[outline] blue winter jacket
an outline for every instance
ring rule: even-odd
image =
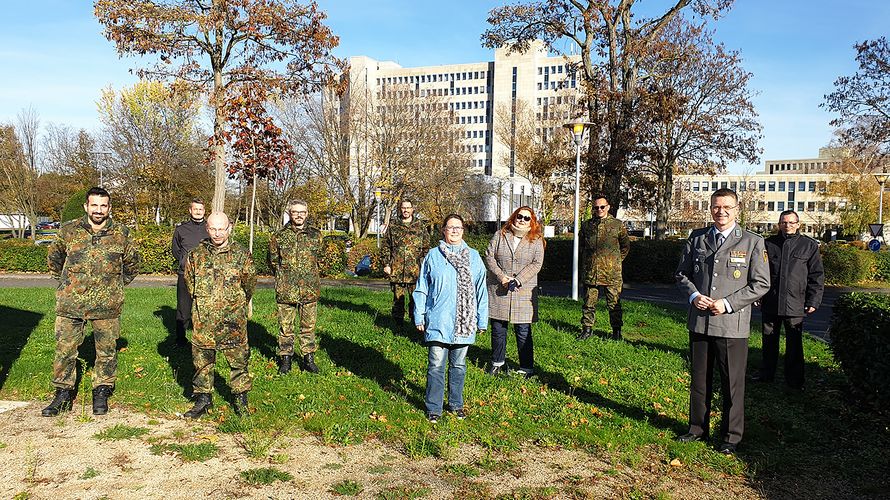
[[[428,252],[423,261],[413,297],[415,303],[414,316],[415,325],[425,325],[425,341],[449,344],[471,344],[475,342],[475,333],[469,337],[454,338],[457,295],[457,271],[446,259],[439,247],[434,247]],[[488,293],[486,283],[486,270],[478,251],[469,248],[470,270],[476,295],[477,307],[477,329],[486,330],[488,323]],[[463,248],[468,248],[464,241],[459,245],[447,245],[451,249],[458,251]]]

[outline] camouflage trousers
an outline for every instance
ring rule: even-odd
[[[250,351],[249,345],[245,342],[243,345],[219,350],[225,356],[230,368],[230,387],[233,393],[237,394],[249,391],[252,386],[251,377],[248,370]],[[193,381],[193,393],[197,394],[202,393],[213,393],[215,363],[217,350],[203,348],[192,345],[193,362],[195,370]]]
[[[613,330],[622,328],[623,322],[623,315],[620,300],[620,296],[622,289],[622,284],[612,285],[600,285],[584,284],[584,299],[582,307],[582,326],[593,327],[595,323],[595,312],[599,294],[599,288],[603,289],[606,304],[609,314],[610,324]]]
[[[416,285],[415,283],[391,283],[390,285],[393,295],[393,305],[391,310],[393,318],[399,321],[403,321],[405,316],[405,300],[407,295],[408,303],[408,308],[409,320],[413,325],[414,302],[412,294]]]
[[[114,386],[116,381],[117,355],[116,344],[120,334],[120,318],[86,320],[81,318],[72,318],[57,316],[55,322],[56,347],[53,363],[53,373],[52,384],[55,388],[74,390],[76,385],[76,377],[78,349],[85,339],[86,322],[91,322],[94,338],[96,355],[92,375],[92,384],[94,388],[101,385]]]
[[[299,313],[300,339],[300,354],[303,355],[316,352],[317,348],[315,332],[317,317],[317,301],[303,304],[291,304],[277,303],[280,329],[278,340],[278,355],[294,355],[294,345],[295,341],[294,324]]]

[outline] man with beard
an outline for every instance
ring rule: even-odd
[[[172,253],[178,263],[177,276],[177,301],[175,341],[177,345],[182,346],[189,345],[186,336],[186,331],[191,321],[192,298],[188,291],[184,277],[185,262],[189,252],[208,236],[204,218],[205,208],[203,200],[195,197],[191,202],[189,210],[190,219],[177,225],[173,235],[171,246]]]
[[[42,411],[42,416],[53,416],[70,409],[75,395],[76,371],[78,348],[84,342],[86,322],[92,323],[96,354],[93,371],[92,411],[96,415],[105,415],[108,410],[108,399],[115,389],[117,360],[116,342],[120,335],[120,317],[124,298],[123,287],[134,279],[138,271],[139,259],[136,244],[128,228],[114,222],[110,216],[111,201],[109,193],[104,188],[94,187],[87,192],[84,205],[85,217],[64,223],[48,250],[48,267],[52,276],[59,282],[56,293],[55,348],[52,383],[55,388],[54,400]]]
[[[318,301],[320,293],[320,279],[319,258],[322,247],[322,237],[320,231],[308,224],[308,204],[303,200],[288,201],[287,208],[290,221],[270,238],[268,258],[270,267],[276,279],[276,298],[280,328],[278,340],[279,374],[287,374],[291,370],[295,339],[294,324],[299,314],[299,329],[300,357],[298,361],[301,370],[313,373],[320,372],[313,357],[317,349],[315,333]]]
[[[426,223],[414,217],[414,208],[411,200],[403,199],[399,206],[399,219],[391,222],[384,236],[384,245],[381,253],[384,265],[383,272],[389,277],[390,285],[393,295],[392,315],[397,327],[401,326],[405,317],[405,301],[407,296],[409,318],[413,320],[414,304],[412,296],[419,273],[421,262],[429,246],[430,235]]]

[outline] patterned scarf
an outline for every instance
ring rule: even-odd
[[[472,336],[476,330],[477,303],[470,271],[470,260],[469,249],[465,246],[461,248],[454,245],[449,245],[440,240],[439,248],[446,259],[457,271],[457,308],[454,334],[456,338],[466,338]]]

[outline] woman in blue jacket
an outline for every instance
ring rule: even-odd
[[[417,330],[424,332],[428,353],[428,364],[425,402],[428,421],[435,424],[442,414],[445,385],[446,357],[448,362],[448,408],[459,420],[465,417],[463,405],[463,389],[466,372],[466,356],[469,345],[474,343],[477,331],[485,330],[488,323],[488,296],[484,263],[476,250],[472,249],[463,241],[464,221],[459,214],[446,215],[442,225],[443,238],[437,247],[430,250],[424,259],[413,296],[415,302],[414,319]]]

